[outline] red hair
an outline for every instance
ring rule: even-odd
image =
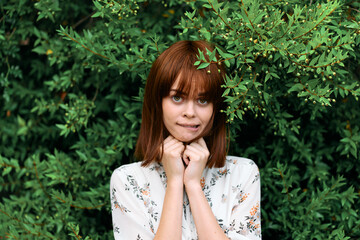
[[[210,153],[210,157],[207,166],[210,167],[224,167],[227,152],[226,119],[226,115],[219,110],[226,108],[222,97],[223,91],[221,87],[224,83],[225,70],[222,64],[211,63],[207,68],[199,69],[193,64],[198,60],[199,50],[203,53],[208,62],[207,48],[211,53],[215,49],[205,41],[180,41],[172,45],[159,56],[153,64],[146,82],[142,115],[142,121],[139,135],[135,151],[135,158],[143,161],[141,166],[147,166],[154,161],[160,161],[163,153],[159,150],[165,138],[169,135],[163,121],[162,100],[169,95],[171,87],[177,78],[179,78],[179,83],[178,90],[189,94],[191,88],[200,89],[206,93],[205,98],[209,101],[213,103],[213,113],[212,118],[207,127],[199,138],[203,136]]]

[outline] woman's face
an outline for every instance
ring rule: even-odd
[[[183,93],[178,91],[178,81],[177,79],[171,87],[169,95],[162,100],[163,120],[166,128],[171,135],[178,140],[184,142],[190,142],[201,134],[209,123],[213,112],[213,104],[203,98],[204,93],[191,87],[189,94]]]

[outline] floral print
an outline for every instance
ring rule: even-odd
[[[226,235],[231,239],[261,239],[260,208],[260,176],[259,171],[255,163],[250,159],[228,156],[224,168],[205,168],[203,175],[200,181],[204,194],[220,226]],[[111,178],[110,193],[114,235],[115,239],[143,239],[141,240],[153,239],[157,230],[160,220],[162,208],[166,187],[166,175],[161,163],[154,163],[147,167],[141,167],[141,162],[121,166],[115,170]],[[183,207],[182,236],[182,240],[198,239],[195,225],[186,193],[184,193]]]

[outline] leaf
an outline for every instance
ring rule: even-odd
[[[302,84],[298,83],[297,83],[293,85],[292,86],[288,91],[289,92],[298,91],[296,92],[303,90],[303,88],[304,88]]]
[[[203,69],[209,66],[211,64],[208,62],[204,62],[200,64],[197,68],[198,69]]]

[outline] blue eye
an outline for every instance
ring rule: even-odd
[[[198,99],[198,103],[202,105],[204,105],[208,103],[208,101],[204,99]]]
[[[178,103],[182,101],[182,98],[179,96],[173,96],[171,97],[174,102]]]

